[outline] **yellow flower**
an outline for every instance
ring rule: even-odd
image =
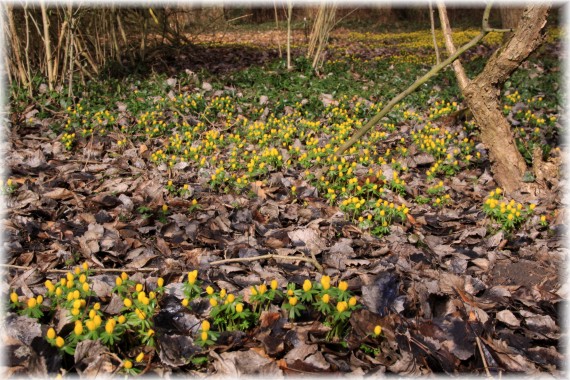
[[[380,325],[376,325],[374,328],[374,334],[378,336],[379,335],[381,334],[382,330],[381,326]]]
[[[226,297],[227,293],[228,292],[224,289],[221,289],[220,294],[220,298],[222,298],[222,299]]]
[[[106,323],[105,327],[105,331],[109,334],[112,334],[114,330],[116,323],[117,322],[113,319],[109,319]]]
[[[211,326],[210,325],[209,321],[208,320],[204,320],[201,325],[202,329],[202,331],[206,331],[205,332],[209,331]]]
[[[330,298],[329,294],[324,294],[322,297],[322,302],[326,304],[328,304],[330,302]]]
[[[209,301],[212,307],[216,307],[218,304],[217,300],[215,298],[211,298],[210,301]]]
[[[228,294],[227,297],[227,303],[231,303],[234,302],[235,298],[236,297],[232,294]]]
[[[18,302],[18,296],[16,292],[12,292],[10,295],[10,298],[11,302],[16,303]]]
[[[344,312],[348,307],[347,303],[344,301],[340,301],[342,302],[338,302],[337,307],[337,311],[340,313]]]
[[[86,282],[85,281],[82,285],[82,289],[84,292],[88,292],[90,287],[88,283]]]
[[[531,212],[532,211],[535,209],[536,205],[534,204],[530,204],[529,209],[530,207]]]
[[[162,211],[165,212],[168,210],[168,206],[165,204],[163,205],[162,206]]]
[[[312,284],[310,280],[306,279],[305,280],[303,284],[303,290],[306,292],[310,291],[312,287]]]
[[[79,309],[81,306],[81,300],[75,300],[73,303],[73,308]]]
[[[126,317],[124,315],[120,315],[117,320],[118,320],[118,323],[123,324],[126,322]]]
[[[542,223],[546,222],[546,217],[545,215],[541,215],[540,220]]]
[[[98,325],[97,327],[95,323],[93,320],[87,320],[85,323],[86,326],[89,331],[93,331],[97,329]]]
[[[48,339],[55,339],[56,335],[56,333],[54,329],[53,328],[49,328],[46,335]]]
[[[181,303],[184,307],[187,307],[189,303],[189,300],[185,298],[184,298]]]
[[[129,278],[128,277],[127,273],[123,272],[122,272],[120,277],[121,277],[122,280],[125,281]]]
[[[289,303],[291,306],[295,306],[297,304],[298,300],[296,297],[293,297],[289,298]]]
[[[124,298],[124,306],[128,308],[130,308],[132,305],[132,301],[130,299],[126,298],[125,300]]]
[[[267,286],[265,284],[261,284],[258,288],[258,292],[261,296],[262,295],[267,291]]]
[[[77,321],[75,325],[74,330],[75,335],[81,335],[83,332],[83,326],[81,321]]]
[[[328,290],[330,287],[330,277],[326,275],[324,276],[322,276],[320,281],[322,286],[324,290]]]
[[[55,288],[55,287],[51,281],[49,280],[48,279],[45,283],[45,285],[46,289],[50,292],[53,292]]]
[[[36,306],[37,306],[37,302],[36,298],[30,298],[27,302],[27,304],[28,308],[32,308]]]
[[[208,338],[208,333],[205,331],[204,330],[201,334],[201,337],[202,341],[206,341]]]
[[[141,283],[137,283],[135,287],[135,289],[137,292],[141,292],[143,289],[143,285]]]
[[[62,348],[64,346],[65,342],[63,338],[59,336],[57,338],[56,336],[55,343],[58,348]]]
[[[192,285],[194,285],[196,281],[198,275],[198,271],[196,270],[193,271],[188,273],[188,282]]]
[[[163,287],[164,283],[164,279],[161,277],[157,279],[157,286],[159,287]]]
[[[243,305],[242,303],[238,303],[237,305],[236,303],[236,307],[235,309],[237,313],[241,313],[243,310]]]
[[[351,297],[348,302],[348,304],[350,307],[354,307],[356,305],[357,301],[356,297]]]
[[[214,293],[214,289],[210,286],[209,285],[206,289],[206,293],[209,295],[212,295]]]
[[[95,315],[95,318],[94,316],[93,321],[96,327],[97,327],[101,326],[102,322],[102,320],[100,316],[99,315]]]
[[[123,281],[121,277],[117,277],[115,280],[116,286],[121,286],[123,282]]]
[[[142,351],[140,354],[139,352],[139,356],[138,354],[135,360],[137,362],[141,362],[144,358],[144,354]]]
[[[133,367],[133,363],[129,360],[125,360],[123,363],[124,368],[129,369],[131,369]]]
[[[278,286],[278,284],[277,280],[273,279],[270,284],[270,286],[272,290],[276,290]]]
[[[338,289],[344,292],[345,291],[347,290],[348,286],[347,282],[345,281],[340,281],[338,285]]]
[[[93,309],[96,310],[100,310],[101,306],[102,305],[98,302],[97,302],[93,305]]]

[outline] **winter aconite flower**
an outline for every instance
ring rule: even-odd
[[[379,336],[381,334],[382,330],[381,326],[380,325],[376,325],[374,328],[374,335]]]

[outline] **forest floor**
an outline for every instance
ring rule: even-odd
[[[6,353],[5,374],[42,376],[74,374],[228,375],[294,376],[323,374],[370,375],[388,373],[413,376],[431,374],[564,374],[562,307],[566,298],[562,190],[565,180],[553,175],[540,183],[544,194],[504,193],[493,180],[489,159],[474,122],[460,112],[464,107],[451,70],[443,71],[393,109],[363,140],[337,159],[333,151],[391,99],[431,68],[435,60],[430,32],[364,33],[343,29],[334,32],[324,65],[315,74],[305,56],[304,33],[296,31],[292,70],[286,71],[284,42],[271,31],[203,35],[194,46],[151,48],[143,65],[109,65],[102,80],[74,88],[74,97],[65,89],[49,90],[39,83],[33,102],[14,89],[7,137],[9,174],[2,187],[6,209],[2,296],[6,309],[2,332]],[[560,146],[562,118],[560,30],[552,29],[545,44],[515,72],[502,91],[503,112],[512,125],[518,148],[531,167],[535,149],[541,150],[543,160],[559,163],[565,148]],[[476,75],[500,42],[500,36],[491,34],[463,60],[469,75]],[[453,35],[457,45],[466,42],[477,30],[462,30]]]

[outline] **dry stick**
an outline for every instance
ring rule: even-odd
[[[261,260],[270,259],[278,259],[296,261],[296,260],[308,262],[314,265],[319,271],[319,272],[323,273],[323,268],[314,257],[312,258],[303,257],[295,256],[287,256],[275,254],[268,254],[264,255],[252,257],[242,258],[237,258],[227,259],[215,261],[208,263],[211,265],[218,265],[226,263],[237,262],[245,262]]]
[[[476,338],[476,342],[479,350],[480,356],[481,356],[485,371],[488,378],[493,378],[491,374],[490,373],[487,362],[485,358],[481,343],[480,339],[477,335]]]
[[[44,36],[43,38],[45,50],[47,69],[49,91],[53,90],[54,78],[54,71],[52,57],[50,36],[49,35],[49,18],[48,20],[46,5],[45,0],[40,3],[42,18],[43,28],[43,32]]]
[[[291,70],[292,69],[291,64],[291,49],[290,45],[291,39],[291,29],[292,5],[292,0],[288,0],[288,4],[287,23],[287,70]]]
[[[150,273],[159,271],[159,268],[143,268],[131,269],[109,268],[89,268],[90,271],[94,273],[118,273],[122,272],[129,273],[146,272]],[[36,269],[30,267],[8,264],[0,264],[0,268],[13,269],[21,270],[25,270]],[[48,269],[43,273],[66,273],[70,270],[54,269]]]
[[[434,47],[436,55],[436,64],[440,64],[441,60],[435,32],[435,23],[433,13],[432,3],[431,0],[428,2],[429,6],[429,11],[431,27],[431,31],[433,39]]]

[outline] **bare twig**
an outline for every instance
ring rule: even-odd
[[[252,257],[242,258],[236,258],[220,260],[210,262],[210,265],[217,265],[234,262],[245,262],[262,260],[269,259],[278,259],[296,261],[296,260],[308,262],[310,263],[318,269],[321,274],[323,272],[323,268],[314,257],[312,258],[303,257],[295,256],[287,256],[275,254],[268,254],[264,255]]]
[[[124,269],[118,268],[90,268],[89,270],[94,273],[119,273],[123,272],[128,273],[137,273],[141,272],[146,273],[150,273],[159,271],[159,268],[144,268],[128,269],[122,268]],[[30,267],[9,264],[0,264],[0,268],[13,269],[22,270],[26,270],[33,269]],[[56,269],[49,269],[44,272],[47,273],[66,273],[70,270]]]
[[[488,378],[493,378],[489,370],[488,366],[482,347],[480,339],[477,335],[476,337],[476,341],[479,351],[484,367],[486,374]]]

